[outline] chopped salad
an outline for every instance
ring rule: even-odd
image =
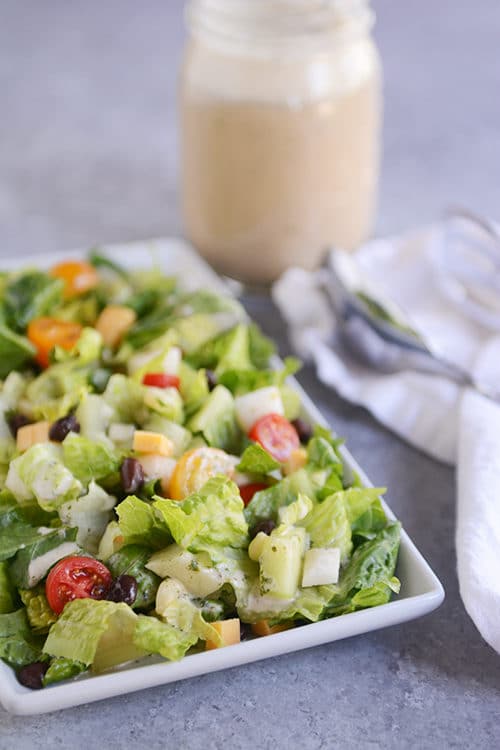
[[[368,488],[344,471],[338,440],[325,428],[304,421],[299,395],[286,381],[299,365],[290,357],[279,371],[269,365],[275,347],[246,316],[239,302],[205,290],[185,292],[180,281],[156,270],[129,272],[95,251],[85,260],[68,260],[44,272],[32,269],[0,275],[0,656],[14,668],[22,685],[38,689],[90,670],[97,673],[153,653],[172,661],[196,651],[218,648],[386,602],[400,589],[395,573],[401,526],[387,518],[379,499],[383,488]]]

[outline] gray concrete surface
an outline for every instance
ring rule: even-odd
[[[447,601],[437,612],[419,621],[256,664],[41,717],[12,717],[0,709],[0,748],[167,748],[192,750],[218,748],[411,748],[492,748],[500,746],[499,713],[500,659],[481,639],[464,610],[458,594],[454,549],[454,472],[421,455],[379,427],[364,411],[348,406],[333,395],[306,369],[299,378],[376,483],[390,486],[390,503],[447,588]],[[176,185],[175,81],[183,41],[181,0],[109,0],[105,3],[56,0],[0,0],[0,256],[181,232]],[[393,232],[434,219],[450,202],[461,202],[498,218],[500,159],[500,4],[494,0],[440,0],[408,0],[404,3],[379,0],[377,36],[385,65],[386,89],[385,155],[378,232]],[[287,352],[286,332],[265,297],[247,296],[248,307]]]

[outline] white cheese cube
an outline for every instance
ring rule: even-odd
[[[163,360],[163,373],[171,375],[178,375],[181,362],[182,358],[182,352],[180,348],[173,345],[168,351]]]
[[[275,386],[264,387],[235,398],[235,411],[237,420],[242,430],[248,433],[257,420],[266,415],[272,413],[284,415],[284,408],[280,390]]]
[[[312,548],[306,552],[304,558],[302,582],[302,587],[306,587],[338,583],[340,562],[340,548]]]

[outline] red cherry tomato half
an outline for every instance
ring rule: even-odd
[[[250,484],[243,485],[239,487],[240,495],[243,501],[245,506],[251,501],[255,493],[267,488],[269,485],[262,483],[248,483]]]
[[[180,385],[180,380],[178,376],[164,373],[148,373],[143,376],[142,384],[162,388],[174,387],[178,389]]]
[[[300,447],[300,441],[296,430],[292,424],[284,417],[278,414],[270,413],[257,420],[252,427],[249,433],[249,437],[260,445],[279,462],[283,463],[288,459],[292,451]]]
[[[49,573],[46,583],[46,597],[51,608],[57,615],[62,612],[66,603],[75,599],[87,598],[104,599],[112,582],[112,575],[105,565],[91,557],[79,556],[71,556],[62,559],[56,563]]]

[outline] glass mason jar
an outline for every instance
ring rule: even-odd
[[[330,244],[353,249],[370,234],[375,211],[379,166],[381,106],[381,74],[378,54],[370,33],[374,18],[366,0],[190,0],[186,13],[189,35],[181,77],[180,107],[182,199],[186,234],[195,246],[218,270],[245,281],[268,283],[290,266],[317,267]]]

